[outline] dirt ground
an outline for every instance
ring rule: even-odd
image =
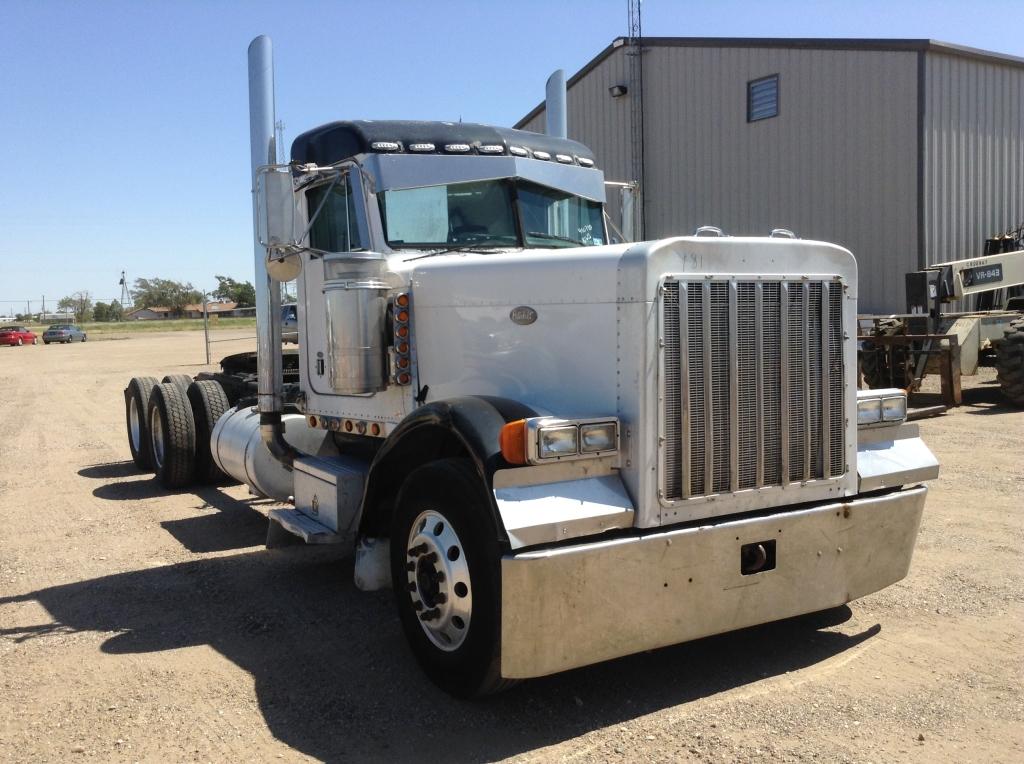
[[[417,669],[404,643],[389,593],[363,594],[352,584],[352,565],[332,549],[263,550],[266,507],[237,486],[168,494],[131,465],[125,434],[122,390],[131,375],[200,371],[203,335],[186,332],[64,346],[0,348],[0,758],[4,761],[479,761],[509,758],[524,761],[1024,761],[1024,555],[1024,413],[1002,406],[990,374],[965,381],[966,405],[949,415],[921,422],[923,435],[942,463],[942,475],[931,487],[911,574],[905,581],[833,613],[831,624],[807,617],[681,645],[521,684],[506,694],[478,702],[456,701],[434,688]],[[217,355],[242,349],[250,342],[215,345]]]

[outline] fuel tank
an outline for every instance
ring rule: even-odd
[[[219,419],[211,434],[211,454],[218,468],[263,496],[285,502],[294,495],[293,473],[274,458],[263,443],[259,430],[259,414],[255,406],[229,410]],[[282,418],[285,440],[302,454],[328,456],[337,454],[329,432],[308,427],[304,416],[297,414],[284,414]]]

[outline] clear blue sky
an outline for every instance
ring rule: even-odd
[[[24,299],[53,301],[81,288],[106,301],[119,296],[118,275],[175,278],[209,289],[216,273],[252,279],[246,56],[248,42],[259,33],[269,33],[275,44],[278,119],[286,122],[285,142],[318,123],[345,118],[457,119],[511,125],[541,100],[546,76],[557,67],[571,75],[627,28],[626,0],[478,2],[247,2],[180,0],[173,2],[0,0],[0,125],[8,159],[0,189],[0,315],[24,308]],[[645,0],[642,31],[649,36],[925,37],[1024,56],[1022,0],[921,2],[913,0],[692,1]]]

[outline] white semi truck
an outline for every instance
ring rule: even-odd
[[[249,46],[259,351],[223,359],[221,372],[197,377],[134,378],[124,393],[133,458],[169,488],[230,477],[283,504],[270,512],[269,542],[337,543],[355,556],[355,583],[366,590],[391,586],[407,642],[430,678],[450,691],[469,696],[498,690],[507,683],[783,618],[833,608],[897,582],[908,572],[929,481],[939,467],[907,416],[902,390],[856,391],[856,262],[840,246],[785,237],[692,236],[637,243],[608,243],[602,174],[587,147],[566,138],[474,124],[390,121],[335,121],[296,138],[288,165],[275,165],[271,43],[261,36]],[[282,350],[278,282],[296,279],[298,292],[298,349]]]

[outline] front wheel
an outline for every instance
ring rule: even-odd
[[[23,342],[22,338],[19,337],[16,342],[17,346],[23,346]]]
[[[514,683],[500,677],[500,551],[480,479],[467,459],[444,459],[419,467],[408,476],[401,489],[391,527],[391,569],[397,608],[404,632],[411,649],[424,671],[438,686],[455,695],[466,697],[483,695],[502,690]]]
[[[38,345],[38,338],[33,338],[32,344],[34,345]]]

